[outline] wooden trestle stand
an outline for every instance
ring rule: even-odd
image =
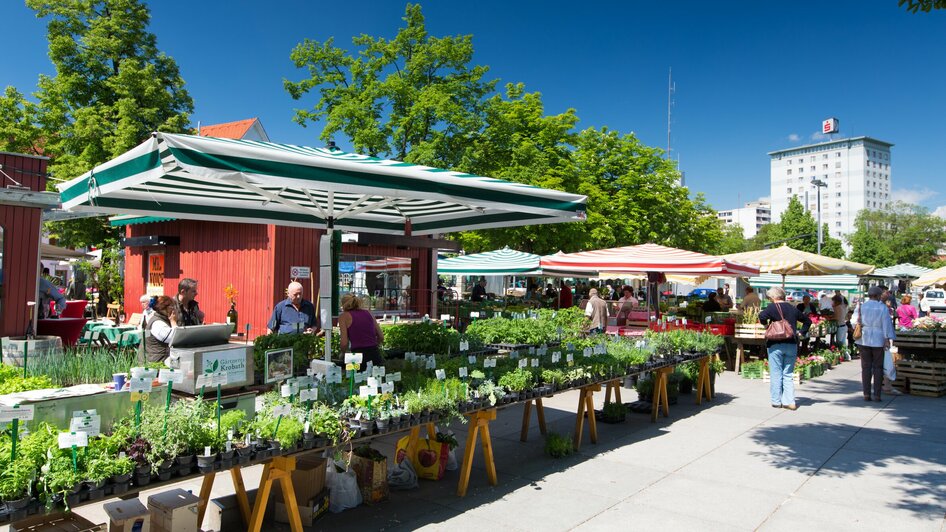
[[[593,397],[594,393],[601,390],[601,385],[597,383],[581,387],[580,390],[573,444],[576,451],[580,448],[583,432],[584,420],[587,415],[588,419],[590,442],[597,444],[597,432]]]
[[[521,442],[527,442],[529,429],[531,418],[531,413],[533,402],[535,403],[536,413],[540,431],[543,436],[547,435],[547,428],[544,413],[544,408],[541,397],[536,397],[536,398],[526,401],[524,406],[520,438]]]

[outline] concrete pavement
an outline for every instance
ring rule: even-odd
[[[717,399],[696,407],[693,396],[683,395],[668,417],[652,424],[648,415],[631,414],[626,424],[598,424],[599,444],[589,444],[587,430],[579,453],[559,461],[546,456],[534,418],[528,444],[519,441],[522,406],[503,409],[491,427],[500,485],[488,486],[480,452],[476,456],[468,496],[456,498],[457,471],[449,472],[441,482],[422,481],[419,490],[392,493],[388,502],[328,515],[315,523],[311,530],[476,530],[497,527],[507,530],[644,530],[653,528],[703,530],[946,530],[946,399],[888,395],[881,403],[862,401],[859,362],[846,363],[797,389],[799,410],[793,412],[769,407],[768,384],[727,373],[716,381]],[[573,432],[577,391],[545,400],[549,429],[564,435]],[[218,477],[214,496],[232,493],[228,474]],[[101,504],[79,508],[76,512],[103,521]],[[380,440],[374,447],[391,456],[397,435]],[[244,473],[248,486],[258,483],[259,465]],[[462,450],[466,425],[454,425]],[[269,520],[265,530],[290,530]],[[636,392],[624,390],[624,401],[631,401]],[[193,482],[183,487],[197,491],[200,484]],[[600,409],[602,392],[595,397]]]

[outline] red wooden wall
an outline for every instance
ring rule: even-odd
[[[38,269],[38,251],[42,209],[7,205],[0,205],[0,225],[3,229],[2,295],[0,295],[0,336],[23,336],[27,330],[29,318],[26,302],[35,300]],[[45,191],[46,181],[40,174],[46,174],[47,160],[42,158],[0,153],[0,162],[3,166],[3,171],[23,186],[35,191]],[[7,187],[14,184],[6,177],[0,174],[0,187]]]
[[[323,230],[267,225],[178,220],[174,221],[131,225],[126,228],[126,236],[179,236],[181,245],[164,248],[126,248],[125,265],[125,291],[126,313],[139,312],[138,299],[146,291],[147,255],[149,251],[165,250],[165,295],[174,296],[180,278],[191,277],[199,281],[197,300],[205,313],[207,322],[225,322],[228,309],[224,289],[229,282],[239,291],[236,308],[239,314],[239,330],[243,331],[246,323],[251,324],[250,339],[263,334],[274,305],[285,298],[285,289],[290,281],[290,267],[307,265],[313,273],[314,285],[307,279],[299,279],[304,288],[304,297],[315,302],[319,287],[319,242]],[[416,258],[412,273],[412,290],[428,289],[430,270],[429,249],[371,245],[343,244],[343,254]],[[421,314],[429,312],[429,293],[419,290],[414,296]]]

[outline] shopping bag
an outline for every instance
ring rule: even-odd
[[[896,367],[894,362],[893,355],[890,349],[885,349],[884,360],[884,374],[891,382],[896,380]]]
[[[334,513],[338,513],[347,509],[356,507],[361,504],[362,498],[354,472],[350,469],[342,472],[338,472],[334,463],[333,464],[330,460],[326,474],[326,485],[330,492],[330,503],[329,510]]]
[[[442,480],[447,463],[449,450],[449,445],[425,438],[418,440],[416,455],[411,458],[418,477],[430,480]],[[409,436],[405,436],[398,441],[397,446],[395,462],[400,463],[406,456]]]

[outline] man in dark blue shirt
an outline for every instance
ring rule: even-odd
[[[291,282],[287,289],[287,299],[281,301],[275,305],[272,315],[267,325],[267,334],[271,334],[275,331],[280,334],[293,333],[315,333],[319,326],[314,305],[302,297],[303,287],[299,282]]]

